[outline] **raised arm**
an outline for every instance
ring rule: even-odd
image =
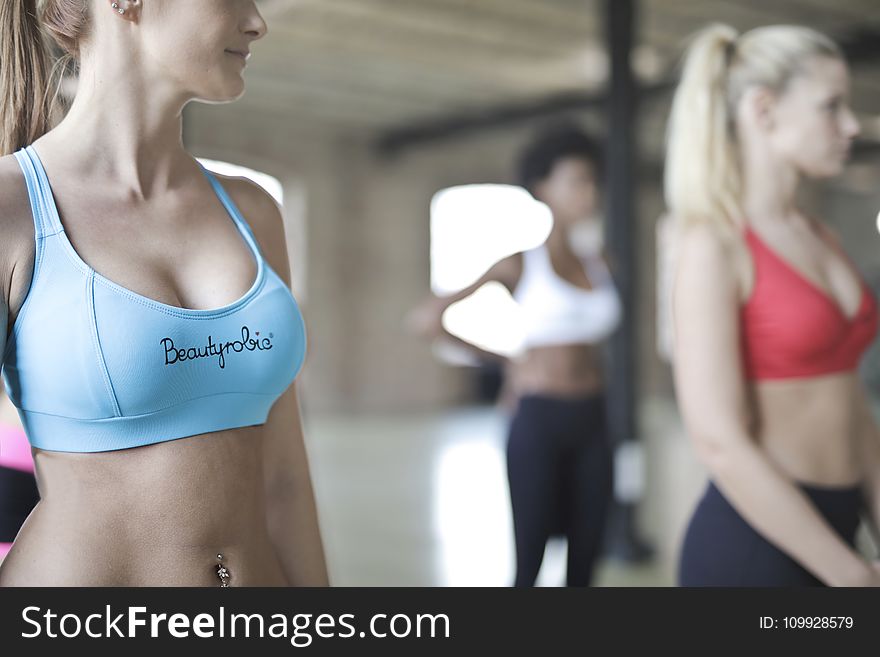
[[[676,389],[686,428],[700,457],[719,488],[732,505],[752,527],[825,583],[836,586],[878,585],[878,572],[843,541],[819,514],[805,494],[770,462],[750,434],[748,407],[739,346],[739,288],[734,270],[732,249],[709,227],[690,228],[678,243],[678,266],[673,289],[674,361]]]
[[[407,323],[412,330],[429,339],[441,338],[448,342],[465,348],[484,360],[493,361],[506,361],[504,356],[485,350],[450,333],[442,324],[443,313],[453,304],[469,297],[489,282],[499,282],[512,293],[518,284],[522,269],[522,254],[514,254],[497,262],[472,284],[452,294],[444,296],[432,295],[407,316]]]

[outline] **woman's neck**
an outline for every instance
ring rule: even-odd
[[[754,152],[751,156],[744,156],[743,161],[743,209],[749,222],[758,224],[792,220],[800,217],[797,205],[797,195],[800,184],[800,175],[793,166],[780,162],[765,152]]]
[[[168,86],[135,76],[123,65],[105,60],[100,66],[93,65],[97,57],[83,62],[76,97],[67,115],[46,137],[47,148],[70,164],[74,165],[84,178],[99,178],[126,191],[132,197],[144,199],[173,187],[180,180],[181,168],[191,164],[182,157],[185,153],[182,142],[182,111],[187,101]]]

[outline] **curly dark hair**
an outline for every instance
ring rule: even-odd
[[[517,164],[517,178],[520,185],[534,195],[534,187],[547,177],[559,160],[572,157],[582,158],[593,165],[597,181],[601,179],[603,171],[603,152],[601,146],[575,124],[570,122],[560,122],[546,126],[536,133],[530,142],[520,153]]]

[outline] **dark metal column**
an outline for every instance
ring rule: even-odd
[[[604,31],[610,62],[610,77],[607,112],[606,191],[606,238],[625,312],[624,322],[610,342],[607,357],[608,430],[619,455],[621,446],[634,446],[629,441],[637,441],[636,408],[637,292],[637,227],[634,201],[637,197],[636,116],[638,95],[631,60],[635,40],[637,0],[604,0]],[[636,560],[648,556],[649,550],[637,539],[635,529],[635,500],[616,500],[609,522],[606,546],[610,554],[629,560]]]

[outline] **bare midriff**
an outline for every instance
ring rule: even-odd
[[[573,398],[597,395],[603,391],[603,382],[601,362],[602,352],[599,346],[584,344],[574,344],[531,348],[510,366],[510,373],[515,391],[518,396],[533,395]]]
[[[790,478],[801,483],[832,487],[846,487],[858,485],[861,477],[858,453],[859,415],[854,405],[860,383],[856,372],[846,372],[808,378],[756,381],[749,382],[750,406],[752,411],[751,434],[775,465]],[[510,367],[517,396],[532,395],[573,398],[600,394],[604,388],[601,347],[589,345],[568,345],[532,349]]]
[[[860,430],[858,409],[854,406],[860,383],[855,373],[848,372],[803,379],[789,379],[752,382],[753,433],[758,443],[781,472],[798,482],[830,487],[846,487],[858,485],[860,478],[858,439]]]
[[[221,586],[218,564],[227,568],[229,586],[283,586],[287,583],[269,536],[262,470],[262,426],[255,426],[210,433],[127,450],[99,453],[66,453],[35,450],[35,467],[41,499],[20,532],[13,547],[0,568],[0,586]]]

